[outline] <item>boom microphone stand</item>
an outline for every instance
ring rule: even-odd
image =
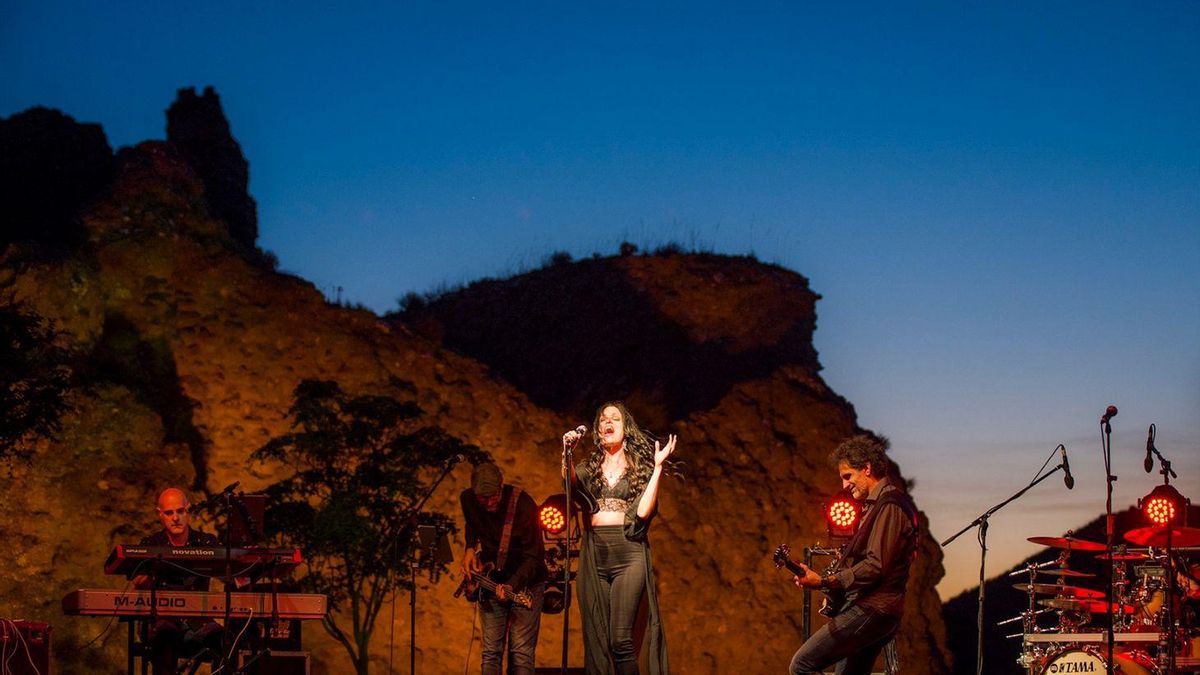
[[[1167,631],[1166,647],[1167,657],[1167,673],[1175,673],[1175,652],[1177,644],[1177,638],[1175,626],[1176,617],[1173,599],[1176,597],[1176,569],[1172,543],[1174,524],[1170,522],[1165,525],[1166,562],[1165,566],[1166,584],[1165,623]],[[1151,453],[1157,457],[1160,463],[1160,473],[1163,477],[1163,485],[1169,485],[1171,478],[1179,478],[1171,467],[1171,462],[1161,454],[1153,444],[1153,437],[1156,429],[1152,423],[1148,444],[1146,465],[1148,470],[1152,468]]]
[[[982,675],[984,662],[983,653],[984,628],[985,584],[986,538],[989,517],[1011,502],[1019,498],[1035,486],[1060,470],[1066,471],[1065,461],[1044,474],[1037,477],[1028,485],[1007,499],[992,507],[956,533],[941,543],[943,548],[972,528],[978,527],[978,539],[981,549],[978,593],[976,675]],[[1065,451],[1065,447],[1061,445],[1055,447],[1055,452],[1061,447]]]

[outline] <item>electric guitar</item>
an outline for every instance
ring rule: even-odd
[[[825,596],[819,611],[821,615],[832,618],[846,609],[846,593],[841,589],[820,589]],[[790,547],[786,544],[781,544],[775,551],[773,555],[773,562],[777,568],[785,568],[794,575],[804,577],[806,573],[804,567],[790,558]],[[822,577],[836,573],[842,561],[843,556],[839,555],[825,570]]]
[[[498,583],[490,578],[494,568],[493,564],[487,563],[482,572],[473,572],[466,574],[453,596],[459,597],[465,593],[468,601],[473,602],[478,600],[481,592],[485,591],[493,597],[498,598],[497,590],[503,587],[505,594],[505,602],[510,602],[528,609],[532,607],[532,599],[527,591],[514,592],[510,585]]]

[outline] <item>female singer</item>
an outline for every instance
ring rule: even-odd
[[[651,555],[647,534],[656,510],[663,465],[676,446],[676,436],[670,435],[665,446],[646,437],[622,402],[607,402],[598,409],[591,434],[597,450],[577,466],[567,467],[566,451],[580,441],[580,434],[573,430],[563,435],[563,476],[570,468],[572,487],[583,504],[584,533],[578,578],[578,595],[583,623],[586,672],[590,675],[638,675],[633,626],[643,595],[648,599],[647,637],[650,675],[668,675],[667,655],[652,573]]]

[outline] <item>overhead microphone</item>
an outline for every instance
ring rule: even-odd
[[[1154,443],[1156,431],[1155,424],[1150,424],[1148,431],[1148,435],[1146,445],[1146,454],[1143,466],[1146,473],[1151,473],[1153,466],[1152,452],[1156,450]]]
[[[1065,445],[1060,444],[1059,448],[1061,453],[1062,463],[1064,474],[1064,484],[1069,490],[1073,489],[1075,481],[1071,473]]]

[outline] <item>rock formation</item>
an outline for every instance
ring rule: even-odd
[[[449,433],[491,452],[512,480],[541,498],[558,491],[558,436],[588,417],[599,398],[622,395],[653,431],[678,433],[685,477],[666,483],[652,540],[673,666],[681,673],[779,673],[799,643],[801,594],[769,560],[775,545],[787,541],[797,549],[825,539],[820,500],[839,486],[824,457],[841,439],[858,431],[852,407],[823,383],[811,344],[816,296],[801,275],[743,258],[681,255],[616,257],[563,265],[509,280],[479,284],[413,313],[387,319],[329,304],[309,282],[254,266],[241,255],[248,233],[230,231],[208,202],[209,184],[175,143],[148,142],[121,152],[117,178],[81,215],[87,244],[76,256],[24,265],[12,285],[19,298],[55,322],[79,360],[71,410],[57,439],[40,443],[30,464],[13,464],[0,498],[0,539],[12,545],[16,557],[0,571],[0,615],[40,618],[54,623],[58,672],[119,672],[124,636],[119,630],[85,648],[105,622],[61,616],[58,601],[69,589],[123,584],[100,573],[100,563],[113,544],[133,540],[154,528],[153,495],[167,483],[208,491],[240,479],[245,490],[271,483],[281,469],[248,463],[247,454],[288,429],[286,413],[294,386],[305,377],[337,380],[348,392],[371,392],[394,376],[414,383],[420,405]],[[452,597],[455,581],[445,578],[438,584],[420,583],[417,627],[419,672],[441,673],[461,670],[473,636],[471,607]],[[900,655],[919,672],[944,673],[950,670],[935,585],[942,575],[940,552],[925,532],[914,572]],[[409,645],[405,595],[390,626],[385,611],[373,642],[374,672],[387,672],[389,629],[395,630],[396,672],[405,672]],[[304,639],[314,654],[314,673],[346,672],[344,653],[317,625],[308,625]],[[456,515],[458,493],[470,481],[466,467],[458,468],[428,507]],[[561,617],[544,618],[538,664],[556,665],[561,647]],[[569,638],[572,663],[582,660],[577,614]]]
[[[249,167],[239,145],[232,135],[217,94],[212,87],[206,87],[201,95],[196,94],[194,88],[178,89],[177,98],[167,111],[167,140],[177,148],[187,163],[193,167],[205,187],[205,200],[212,215],[228,224],[230,236],[247,251],[253,249],[258,236],[256,204],[248,191]]]
[[[75,217],[77,210],[107,185],[113,174],[113,154],[103,130],[96,124],[81,124],[59,111],[42,107],[36,107],[0,120],[0,245],[15,242],[34,242],[45,247],[68,249],[80,244],[84,232]]]

